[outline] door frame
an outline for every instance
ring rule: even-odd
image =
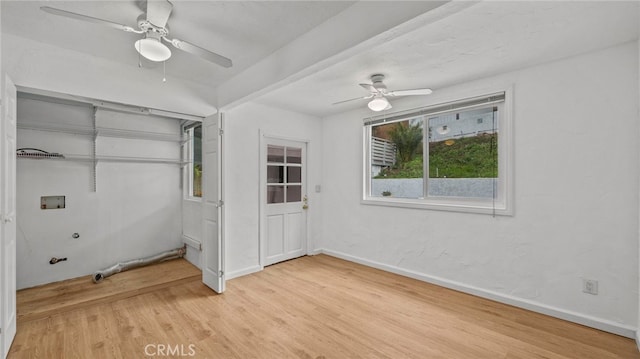
[[[259,157],[259,214],[259,242],[258,247],[259,253],[259,266],[262,271],[265,266],[265,255],[267,232],[267,214],[266,205],[267,193],[266,189],[267,185],[266,181],[267,159],[267,145],[270,140],[293,141],[306,144],[306,153],[305,157],[306,165],[303,166],[304,176],[306,180],[305,188],[306,192],[301,194],[308,197],[309,187],[309,157],[310,140],[283,136],[274,135],[267,133],[259,129]],[[305,242],[306,246],[305,251],[306,256],[310,254],[309,215],[307,210],[305,210],[305,219],[306,223],[305,230]]]

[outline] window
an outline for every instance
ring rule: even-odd
[[[185,156],[185,160],[189,163],[185,166],[186,172],[185,177],[187,185],[185,186],[187,198],[198,198],[202,197],[202,125],[200,122],[184,126],[184,132],[187,138],[184,148]]]
[[[371,204],[498,214],[511,214],[510,200],[511,184],[510,110],[506,104],[507,93],[497,93],[413,110],[389,116],[372,118],[365,120],[364,186],[363,203]]]
[[[273,204],[297,202],[302,202],[302,148],[270,145],[267,148],[267,204]]]

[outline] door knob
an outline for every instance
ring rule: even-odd
[[[305,195],[303,198],[303,204],[302,209],[305,210],[309,208],[308,203],[308,197]]]

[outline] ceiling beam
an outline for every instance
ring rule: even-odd
[[[357,54],[430,23],[437,21],[472,5],[477,2],[421,1],[360,1],[279,49],[256,64],[220,85],[217,89],[217,107],[224,111],[286,85],[345,60]]]

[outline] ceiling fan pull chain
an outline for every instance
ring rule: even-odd
[[[163,77],[162,81],[165,82],[166,82],[166,61],[167,60],[163,61]]]
[[[138,51],[138,64],[139,68],[142,68],[141,59],[141,51]],[[141,41],[140,43],[139,41],[137,45],[139,47],[138,50],[140,50],[142,45]]]

